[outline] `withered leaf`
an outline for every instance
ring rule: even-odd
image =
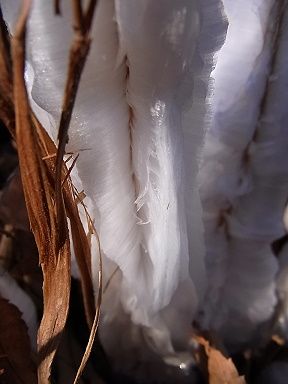
[[[85,311],[88,325],[91,329],[95,315],[94,292],[91,271],[91,252],[88,240],[80,218],[77,206],[77,197],[75,200],[71,188],[71,182],[69,178],[64,184],[63,187],[63,197],[67,215],[70,221],[71,228],[71,232],[75,254],[76,260],[78,265],[81,278],[81,284],[83,295]],[[56,152],[56,146],[34,115],[33,118],[33,123],[38,134],[39,141],[41,146],[42,156],[46,158],[45,162],[50,179],[54,180],[53,176],[55,172],[55,158],[48,155]],[[66,171],[63,177],[66,178]]]
[[[77,383],[84,368],[88,360],[99,324],[100,309],[102,294],[102,264],[100,258],[99,273],[99,289],[96,307],[96,311],[95,312],[94,298],[94,294],[91,271],[91,249],[80,218],[77,206],[79,199],[78,195],[74,200],[71,190],[71,181],[68,177],[68,183],[66,182],[63,187],[63,195],[65,207],[67,211],[67,216],[69,217],[71,226],[71,231],[75,254],[81,277],[81,286],[83,295],[85,311],[88,324],[91,329],[89,340],[80,366],[75,379],[75,383]],[[39,139],[41,143],[42,152],[42,156],[47,158],[47,166],[50,172],[50,176],[52,177],[55,166],[55,158],[50,156],[49,153],[55,153],[56,147],[47,133],[39,123],[35,116],[33,116],[34,125],[38,133]],[[93,227],[93,233],[97,236],[96,230],[92,222],[90,223]],[[99,240],[98,238],[99,254],[101,255]],[[64,179],[67,177],[64,174]]]
[[[231,358],[227,358],[218,350],[210,345],[208,341],[202,337],[198,336],[196,339],[200,345],[204,347],[204,350],[208,360],[207,365],[208,372],[209,378],[209,384],[245,384],[246,382],[244,377],[239,375],[235,366]]]
[[[49,381],[51,366],[68,314],[71,278],[70,269],[70,246],[68,232],[67,221],[62,219],[62,234],[65,234],[61,244],[57,243],[58,236],[57,231],[59,219],[56,215],[54,204],[55,194],[53,187],[50,182],[42,158],[39,143],[32,121],[24,79],[25,45],[25,29],[31,1],[24,1],[21,15],[20,15],[12,43],[13,78],[16,125],[16,138],[22,182],[27,209],[31,227],[38,248],[40,261],[43,272],[43,279],[44,311],[38,334],[39,365],[38,370],[38,378],[40,383],[45,383]],[[61,217],[65,217],[65,212],[61,212]]]
[[[0,85],[6,92],[0,94],[0,116],[16,141],[20,162],[20,168],[26,204],[30,223],[37,244],[44,280],[43,290],[44,298],[44,312],[38,336],[38,346],[40,357],[38,374],[40,382],[48,382],[52,363],[59,340],[66,321],[69,303],[70,283],[70,257],[69,240],[66,213],[70,221],[75,252],[81,275],[81,282],[87,319],[91,329],[90,339],[75,381],[77,381],[88,359],[98,326],[101,300],[101,267],[99,274],[99,291],[96,311],[95,308],[93,286],[91,276],[91,253],[88,240],[79,216],[69,175],[61,156],[61,147],[55,160],[57,148],[32,112],[28,102],[23,76],[25,49],[25,27],[29,9],[30,1],[25,0],[12,43],[13,80],[9,71],[3,71],[4,75]],[[86,10],[78,20],[82,25],[76,30],[81,31],[89,43],[89,33],[97,0],[90,0]],[[63,151],[69,118],[73,105],[67,96],[63,108],[65,112],[66,127],[61,139]],[[69,89],[74,94],[76,84],[79,79],[73,84],[74,75],[70,68],[66,97]],[[0,44],[0,57],[9,59],[10,55],[6,44]],[[73,2],[75,6],[74,11],[77,18],[78,0]],[[82,63],[80,67],[74,63],[74,69],[80,72]],[[7,60],[0,61],[0,67],[5,64]],[[9,97],[13,93],[15,98]]]
[[[18,308],[0,296],[0,373],[1,377],[0,381],[4,383],[10,383],[17,384],[30,383],[32,384],[37,383],[36,363],[35,365],[32,358],[30,343],[25,322],[21,319],[21,313]]]

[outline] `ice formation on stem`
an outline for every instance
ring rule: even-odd
[[[73,181],[88,195],[86,201],[98,231],[104,256],[104,271],[106,282],[110,282],[104,294],[102,336],[114,325],[130,315],[134,324],[141,325],[144,334],[162,354],[173,351],[170,334],[175,347],[183,348],[198,302],[202,301],[202,314],[198,319],[202,327],[215,330],[232,346],[239,346],[258,334],[256,328],[271,318],[276,304],[276,278],[278,263],[271,249],[272,242],[284,233],[282,218],[287,197],[286,145],[287,139],[285,98],[287,94],[286,56],[287,34],[287,2],[283,0],[223,0],[229,26],[226,42],[218,56],[218,63],[214,72],[215,90],[211,98],[213,106],[212,124],[206,136],[200,176],[201,195],[204,213],[205,242],[203,238],[202,219],[196,177],[203,138],[208,85],[213,55],[220,43],[224,23],[219,0],[196,1],[192,0],[140,0],[136,2],[125,0],[99,0],[92,34],[93,42],[81,81],[70,129],[67,150],[79,154]],[[34,109],[44,126],[55,139],[60,115],[71,34],[71,10],[69,1],[61,1],[63,16],[55,18],[50,2],[35,0],[29,23],[27,81]],[[11,21],[19,0],[2,1],[4,12]],[[279,291],[286,304],[286,276],[283,269],[279,279]],[[206,270],[208,277],[207,297],[202,300],[206,285]],[[93,258],[94,272],[98,265],[96,252]]]
[[[287,52],[287,22],[287,5],[285,1],[247,1],[235,2],[224,0],[230,23],[226,41],[220,53],[215,73],[214,117],[212,127],[207,138],[201,175],[202,183],[201,187],[206,231],[207,263],[209,283],[207,300],[204,304],[204,327],[217,329],[227,342],[236,347],[258,335],[258,326],[270,318],[275,310],[276,299],[275,279],[278,267],[278,262],[271,248],[272,242],[284,234],[283,217],[287,194],[287,119],[286,101],[287,97]]]
[[[220,43],[224,23],[219,0],[194,1],[142,0],[132,3],[127,0],[99,0],[92,34],[93,44],[82,78],[70,129],[67,150],[79,154],[73,181],[87,194],[86,202],[95,221],[104,255],[104,271],[106,282],[110,282],[104,294],[102,333],[104,340],[111,325],[125,321],[124,313],[143,328],[143,332],[160,353],[173,352],[170,335],[175,346],[183,347],[193,317],[205,291],[207,270],[208,278],[207,296],[202,303],[202,315],[198,317],[201,327],[216,330],[232,346],[238,346],[257,335],[256,327],[272,317],[277,300],[275,285],[278,263],[271,249],[272,242],[284,233],[282,218],[287,197],[286,145],[287,130],[285,100],[287,93],[287,77],[285,69],[287,62],[287,2],[283,0],[223,0],[229,26],[226,42],[218,56],[218,63],[214,72],[215,84],[212,124],[206,136],[200,176],[201,196],[204,210],[205,242],[202,231],[202,218],[196,179],[204,126],[207,89],[213,54]],[[55,18],[50,2],[35,0],[29,23],[27,81],[34,110],[47,130],[56,138],[66,75],[67,58],[71,37],[71,10],[69,1],[62,1],[63,16]],[[287,316],[286,271],[284,266],[278,280],[278,289],[283,305],[282,317]],[[12,20],[20,0],[7,1],[1,0],[7,19]],[[96,252],[93,258],[94,270],[98,269]],[[206,263],[203,262],[206,244]],[[286,265],[284,255],[281,264]]]
[[[92,34],[93,42],[81,81],[70,129],[67,150],[79,154],[75,179],[89,199],[89,208],[100,236],[101,245],[104,255],[104,273],[107,279],[117,270],[104,296],[104,322],[116,321],[121,306],[131,317],[133,322],[144,326],[156,347],[163,353],[174,351],[167,336],[171,331],[173,341],[181,345],[187,339],[191,321],[205,287],[204,251],[200,203],[196,186],[199,152],[202,143],[206,96],[213,55],[224,34],[224,24],[219,0],[192,1],[188,0],[141,0],[134,2],[123,0],[99,0]],[[47,130],[55,137],[62,101],[71,31],[71,2],[62,1],[62,17],[55,17],[50,2],[35,0],[30,18],[27,40],[29,69],[26,73],[35,111]],[[17,1],[3,1],[4,12],[12,18]],[[98,265],[96,254],[92,262]]]

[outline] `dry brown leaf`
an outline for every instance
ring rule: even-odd
[[[91,328],[91,332],[89,342],[76,378],[77,381],[88,359],[96,333],[99,321],[102,279],[101,268],[99,274],[99,291],[96,311],[95,309],[93,285],[91,275],[91,253],[88,240],[80,219],[68,171],[62,159],[60,168],[59,151],[57,161],[55,157],[57,148],[32,112],[28,102],[23,75],[25,50],[24,43],[25,27],[30,1],[24,1],[24,9],[20,17],[12,46],[14,97],[10,99],[12,79],[7,70],[5,80],[0,79],[0,88],[6,91],[0,95],[0,116],[16,140],[19,154],[21,175],[30,224],[32,228],[39,252],[39,256],[44,278],[43,292],[44,296],[44,312],[38,336],[38,347],[40,351],[39,379],[40,383],[48,381],[52,362],[66,319],[69,302],[70,282],[70,264],[69,243],[66,214],[70,220],[76,257],[79,266],[81,277],[81,283],[87,320]],[[85,15],[85,34],[89,31],[93,17],[96,1],[90,0]],[[0,44],[0,71],[10,57],[10,51],[5,44]],[[58,204],[60,192],[60,203],[56,211],[55,204],[58,184]],[[1,18],[1,43],[5,32]],[[16,130],[15,128],[14,108],[16,116]],[[58,173],[55,166],[58,161]],[[64,128],[64,136],[68,133]]]
[[[80,366],[76,376],[75,383],[79,380],[81,374],[89,358],[99,323],[101,298],[102,298],[102,264],[100,258],[99,279],[99,289],[97,302],[95,311],[94,294],[91,271],[91,249],[78,212],[79,196],[74,199],[72,191],[72,187],[70,178],[68,178],[68,182],[63,185],[63,193],[64,203],[71,226],[71,231],[75,254],[81,277],[81,285],[83,296],[86,317],[88,324],[91,329],[89,340]],[[48,169],[50,173],[50,178],[53,178],[55,167],[55,157],[49,155],[49,153],[55,153],[56,148],[55,145],[47,133],[40,124],[35,116],[33,116],[34,125],[36,128],[41,145],[42,151],[42,156],[46,158]],[[95,228],[90,218],[90,225],[92,225],[94,234],[98,238],[99,253],[101,256],[99,239]],[[65,180],[68,169],[63,177]]]
[[[65,148],[68,141],[68,131],[75,101],[81,76],[90,48],[90,32],[94,13],[96,8],[97,0],[89,0],[86,12],[80,0],[72,0],[74,19],[74,28],[75,32],[70,51],[67,77],[58,134],[58,145],[56,159],[55,198],[58,221],[58,240],[61,245],[64,240],[62,230],[63,226],[62,221],[67,219],[60,214],[66,209],[71,222],[71,229],[74,247],[78,264],[82,278],[81,283],[87,320],[91,330],[89,340],[74,382],[78,382],[90,355],[98,327],[100,316],[100,308],[102,296],[102,264],[100,247],[98,236],[97,238],[98,242],[100,259],[99,264],[99,289],[96,307],[96,312],[94,305],[94,296],[91,272],[91,253],[88,241],[79,217],[77,206],[74,199],[65,199],[65,185],[63,185],[63,157],[65,153]],[[69,176],[69,171],[64,176],[65,181]],[[94,234],[97,235],[95,228]]]
[[[205,353],[208,359],[207,366],[209,377],[209,384],[245,384],[246,382],[244,377],[239,375],[235,366],[231,358],[227,358],[218,350],[211,346],[207,340],[199,336],[195,338],[199,344],[204,347]]]
[[[77,201],[75,200],[71,190],[71,180],[68,179],[69,182],[64,184],[63,191],[64,202],[67,214],[70,220],[72,237],[76,260],[79,268],[81,279],[81,284],[83,295],[84,304],[87,321],[90,329],[92,326],[95,313],[94,292],[91,271],[91,252],[83,226],[78,212]],[[39,122],[35,116],[33,116],[33,121],[37,131],[42,150],[43,157],[46,157],[46,164],[48,168],[50,178],[54,181],[55,167],[55,157],[48,156],[49,153],[55,153],[56,147],[54,143]]]
[[[95,311],[94,297],[90,293],[94,291],[91,279],[91,257],[89,244],[79,216],[77,205],[74,200],[74,196],[70,188],[72,184],[66,182],[64,186],[64,198],[67,214],[71,222],[73,240],[75,249],[76,257],[79,266],[81,277],[81,281],[85,305],[85,310],[88,323],[92,327]],[[37,138],[40,147],[43,164],[48,175],[50,184],[54,187],[55,181],[55,172],[56,168],[55,161],[57,149],[54,143],[32,112],[31,117],[34,130],[37,134]],[[14,105],[9,110],[10,99],[6,97],[2,100],[4,107],[0,111],[0,117],[5,123],[13,137],[15,137]],[[9,78],[2,82],[0,80],[0,88],[6,90],[2,94],[0,91],[0,105],[1,103],[1,94],[6,96],[12,93],[11,89],[12,79]],[[2,69],[1,65],[1,57],[9,57],[2,62],[10,61],[9,56],[10,49],[4,49],[7,44],[1,44],[1,38],[0,41],[0,74]],[[95,1],[90,1],[86,14],[87,19],[90,19],[96,3]],[[2,34],[7,41],[5,34],[6,28],[2,18],[0,23]],[[77,197],[77,203],[82,203],[83,194],[80,193],[80,197]],[[67,174],[67,170],[64,164],[64,179]]]
[[[39,143],[31,119],[31,113],[24,81],[25,43],[25,29],[31,1],[25,1],[16,28],[12,43],[13,74],[14,96],[16,123],[16,140],[23,187],[30,223],[38,248],[40,261],[43,272],[43,279],[44,311],[38,334],[39,363],[38,372],[39,383],[48,383],[50,376],[51,365],[67,318],[69,303],[71,278],[70,271],[70,247],[67,222],[62,222],[62,232],[65,236],[59,245],[57,232],[58,222],[54,206],[54,191],[49,181],[46,170],[43,164]],[[66,215],[62,212],[62,217]]]
[[[37,383],[36,365],[33,362],[31,354],[30,340],[29,339],[26,325],[21,317],[21,312],[12,304],[0,296],[0,365],[1,382],[6,383],[20,384],[27,383],[32,384]]]

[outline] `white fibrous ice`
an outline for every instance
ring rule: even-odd
[[[69,131],[68,151],[79,155],[73,177],[75,182],[86,194],[88,207],[97,229],[104,258],[104,284],[113,276],[103,296],[102,334],[104,339],[123,314],[131,317],[132,322],[142,327],[142,333],[152,347],[162,354],[172,353],[175,347],[185,346],[189,336],[191,324],[206,285],[202,216],[196,178],[203,137],[207,94],[214,53],[223,41],[226,23],[222,14],[220,1],[208,0],[200,2],[195,0],[141,0],[134,2],[123,0],[99,0],[93,25],[91,49],[83,73]],[[61,1],[62,17],[56,17],[49,2],[34,0],[28,25],[26,81],[34,111],[48,132],[56,139],[65,83],[69,51],[72,35],[70,1]],[[97,280],[98,256],[96,251],[92,259],[96,290]],[[7,1],[1,1],[4,10],[13,19],[13,11]]]
[[[203,205],[206,234],[208,281],[207,298],[204,302],[202,316],[203,326],[219,332],[227,343],[236,348],[261,334],[261,325],[271,318],[277,301],[275,279],[278,268],[278,262],[271,248],[272,242],[284,235],[283,216],[288,193],[287,142],[287,111],[286,104],[288,88],[287,83],[287,26],[284,21],[287,16],[287,8],[282,8],[285,2],[263,1],[248,1],[234,2],[225,0],[224,4],[227,11],[229,24],[226,41],[219,55],[215,71],[215,93],[213,99],[213,119],[205,145],[203,164],[201,171],[201,194]]]
[[[284,234],[283,216],[288,193],[287,140],[287,52],[287,5],[285,1],[265,0],[99,0],[93,24],[91,49],[82,75],[70,126],[67,152],[79,155],[72,176],[73,182],[86,196],[85,201],[98,233],[103,259],[104,288],[100,334],[106,349],[122,358],[130,343],[147,344],[160,355],[166,356],[187,348],[193,318],[200,328],[216,331],[231,348],[237,348],[261,335],[261,328],[273,315],[277,301],[276,285],[278,262],[271,248],[272,243]],[[62,1],[62,16],[55,16],[50,2],[34,0],[27,31],[27,61],[25,77],[32,108],[48,133],[56,140],[67,73],[69,49],[73,37],[71,4],[68,0]],[[4,15],[12,29],[19,0],[0,0]],[[92,268],[97,292],[99,258],[96,239],[92,239]],[[284,261],[278,287],[283,303],[288,302]],[[229,25],[224,45],[221,49],[228,21]],[[287,307],[285,303],[282,315],[287,318]],[[211,70],[214,82],[210,81]]]

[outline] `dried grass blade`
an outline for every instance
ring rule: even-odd
[[[90,225],[93,227],[93,234],[97,237],[99,257],[98,294],[95,314],[94,293],[91,272],[91,250],[79,215],[76,201],[73,197],[72,192],[69,186],[69,183],[65,183],[63,191],[64,200],[67,213],[70,220],[72,236],[76,259],[79,269],[81,277],[81,285],[83,296],[86,317],[88,324],[91,329],[88,343],[75,379],[75,384],[78,381],[86,365],[91,352],[99,324],[100,316],[100,311],[102,296],[102,261],[100,243],[95,226],[87,213]],[[35,116],[33,116],[35,126],[37,127],[38,134],[42,144],[42,156],[46,156],[50,153],[55,153],[56,146],[37,120]],[[53,177],[55,168],[55,159],[51,156],[48,160],[47,164],[50,171],[50,177]]]
[[[99,324],[100,318],[100,312],[102,297],[102,259],[99,239],[98,238],[99,253],[100,257],[99,258],[99,266],[98,283],[99,289],[97,298],[96,311],[95,316],[91,330],[88,343],[79,368],[77,372],[76,377],[73,384],[77,384],[78,383],[84,369],[90,356],[93,345],[95,339]]]
[[[44,280],[43,286],[44,304],[44,311],[38,334],[39,363],[38,370],[38,379],[41,384],[49,382],[51,366],[68,314],[71,278],[70,265],[70,249],[67,222],[64,222],[62,230],[65,235],[64,240],[60,247],[57,241],[57,219],[54,206],[54,189],[50,182],[42,155],[38,138],[31,119],[31,112],[26,91],[24,77],[25,49],[25,29],[31,1],[24,1],[23,6],[12,42],[13,76],[16,125],[16,139],[22,180],[27,209],[32,230],[37,244]]]
[[[7,126],[13,136],[17,138],[18,148],[20,155],[20,163],[27,208],[29,214],[31,225],[38,247],[44,278],[44,313],[39,332],[38,339],[40,353],[39,382],[48,382],[52,361],[66,320],[69,302],[70,284],[70,258],[69,239],[65,237],[68,230],[65,214],[64,203],[71,225],[75,252],[81,275],[81,282],[86,314],[89,323],[92,327],[88,345],[78,372],[78,380],[87,362],[99,324],[99,317],[102,294],[102,263],[100,259],[99,288],[96,313],[95,314],[94,293],[91,272],[91,250],[78,212],[78,208],[71,187],[71,180],[63,185],[63,180],[68,171],[62,159],[58,181],[63,188],[64,200],[63,208],[60,213],[65,217],[64,240],[61,247],[57,241],[57,229],[59,225],[54,207],[55,197],[55,156],[51,155],[56,153],[57,148],[53,142],[30,109],[28,102],[23,76],[25,51],[24,42],[26,21],[28,13],[24,15],[22,11],[22,21],[18,25],[17,32],[13,41],[13,59],[16,63],[13,68],[15,85],[14,90],[15,100],[11,99],[11,107],[7,98],[3,99],[4,110],[0,111],[7,121]],[[17,130],[15,129],[14,110],[14,103],[16,108],[17,120]],[[12,82],[7,75],[6,85],[12,89]],[[55,302],[60,306],[61,300],[64,311],[58,311]],[[25,1],[26,11],[29,7],[30,1]]]
[[[65,176],[64,180],[62,182],[62,188],[66,182],[69,178],[72,171],[76,163],[79,156],[79,154],[77,154],[77,155],[73,160],[71,165],[68,170],[68,171]],[[72,156],[70,156],[70,160],[72,158]],[[69,159],[67,159],[68,160],[69,162]]]
[[[71,230],[73,242],[77,263],[80,271],[81,277],[81,285],[83,296],[84,305],[87,322],[90,329],[92,329],[93,321],[95,314],[94,291],[92,280],[91,271],[91,263],[89,262],[91,259],[91,252],[86,235],[84,230],[80,219],[77,212],[74,206],[70,202],[66,204],[67,208],[67,212],[71,222]],[[88,256],[90,259],[89,261]]]
[[[71,186],[71,181],[68,177],[68,182],[65,183],[63,189],[64,199],[67,215],[70,220],[72,237],[76,260],[79,268],[81,279],[81,284],[86,318],[90,329],[92,326],[95,313],[94,292],[91,274],[91,252],[89,244],[87,240],[86,234],[79,216],[77,204],[72,193]],[[33,122],[37,131],[42,150],[41,155],[46,158],[46,162],[49,173],[49,178],[53,184],[55,181],[55,157],[49,156],[49,153],[56,153],[56,146],[34,115],[33,118]]]

